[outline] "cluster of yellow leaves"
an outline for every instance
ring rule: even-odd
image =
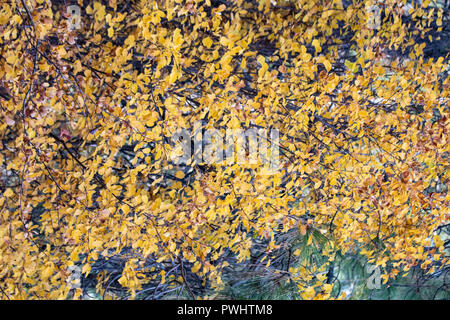
[[[424,45],[415,44],[416,35],[401,21],[403,1],[384,1],[384,11],[391,12],[377,32],[367,27],[366,0],[343,6],[343,1],[228,1],[221,4],[211,0],[121,1],[96,1],[82,10],[81,30],[70,30],[65,8],[52,7],[50,1],[1,2],[0,8],[0,85],[10,91],[12,99],[0,99],[0,295],[9,298],[61,298],[82,296],[82,291],[67,284],[69,266],[80,265],[85,276],[97,270],[99,275],[98,291],[104,293],[107,286],[97,262],[120,256],[127,262],[117,282],[134,294],[150,281],[183,283],[186,268],[211,282],[211,287],[222,288],[221,272],[229,265],[225,258],[232,253],[240,263],[250,258],[253,238],[265,242],[269,269],[271,251],[279,247],[276,235],[293,229],[307,237],[312,229],[325,234],[331,244],[323,249],[330,261],[322,265],[310,264],[290,267],[289,274],[304,299],[331,299],[332,286],[324,276],[336,250],[346,253],[358,247],[372,261],[380,265],[395,264],[389,278],[430,258],[448,265],[441,239],[433,232],[448,221],[450,195],[444,190],[449,180],[448,104],[449,100],[448,60],[424,58]],[[263,166],[240,164],[207,166],[193,159],[187,166],[176,166],[171,160],[171,136],[181,128],[189,129],[201,120],[204,128],[277,128],[280,133],[281,170],[269,176]],[[181,270],[177,275],[145,269],[149,260],[176,263]],[[408,58],[386,59],[387,51],[411,48]],[[429,15],[426,3],[415,9],[413,20]],[[352,57],[345,56],[345,42],[352,42]],[[423,109],[420,113],[408,112],[417,104]],[[307,244],[319,246],[310,235]],[[426,26],[419,26],[415,32],[426,32]],[[300,218],[310,222],[298,224]]]

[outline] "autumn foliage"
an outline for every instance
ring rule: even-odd
[[[80,28],[73,28],[65,1],[35,0],[2,1],[0,8],[0,294],[3,299],[53,299],[85,297],[87,285],[104,298],[139,298],[144,291],[156,299],[172,289],[189,298],[215,298],[225,289],[229,276],[247,266],[246,272],[265,274],[272,283],[291,282],[302,299],[346,298],[337,290],[333,276],[335,256],[354,252],[382,268],[383,284],[406,274],[414,266],[430,274],[449,266],[447,244],[440,234],[449,222],[449,52],[432,50],[436,41],[445,50],[446,11],[426,1],[409,4],[403,0],[372,1],[318,0],[275,1],[211,0],[74,1],[81,9]],[[170,139],[179,128],[192,129],[197,122],[204,129],[275,128],[279,131],[280,169],[273,172],[258,164],[203,163],[194,159],[185,164],[175,164],[169,156],[175,147]],[[382,9],[375,19],[366,7],[375,5]],[[321,259],[303,256],[313,248]],[[74,279],[71,270],[80,267],[81,279]]]

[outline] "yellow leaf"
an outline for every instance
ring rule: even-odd
[[[114,28],[112,27],[111,26],[108,30],[108,37],[112,38],[114,34]]]
[[[169,84],[173,84],[177,79],[178,77],[177,68],[175,64],[172,69],[171,73],[169,77]]]
[[[312,41],[312,45],[315,47],[316,53],[317,53],[321,52],[321,48],[320,43],[317,39],[315,39]]]
[[[206,39],[205,37],[202,41],[203,45],[208,48],[210,48],[212,44],[212,42],[211,38],[207,37]]]
[[[85,264],[82,268],[82,273],[87,275],[87,273],[88,275],[91,269],[91,265],[89,264]]]
[[[178,171],[175,176],[180,179],[183,179],[185,176],[184,172],[180,171]]]
[[[14,65],[15,64],[17,60],[17,56],[15,55],[11,55],[6,58],[7,63],[8,63],[12,65]]]
[[[327,60],[326,59],[323,63],[325,68],[326,68],[327,72],[328,72],[330,71],[332,67],[331,63]]]
[[[299,228],[300,230],[301,235],[304,235],[302,236],[306,235],[307,229],[307,228],[306,224],[300,224]]]
[[[9,188],[4,192],[4,196],[8,197],[12,197],[14,194],[14,192]]]
[[[320,188],[320,187],[322,183],[322,181],[321,180],[317,180],[319,181],[315,182],[314,188],[316,189]]]
[[[307,244],[308,246],[312,244],[312,238],[313,240],[312,235],[312,233],[311,233],[308,239]]]
[[[50,277],[53,273],[53,269],[52,266],[49,266],[43,270],[42,273],[43,278],[46,279]]]
[[[182,37],[180,29],[177,28],[174,32],[173,39],[173,44],[175,48],[178,48],[183,42],[183,37]]]

